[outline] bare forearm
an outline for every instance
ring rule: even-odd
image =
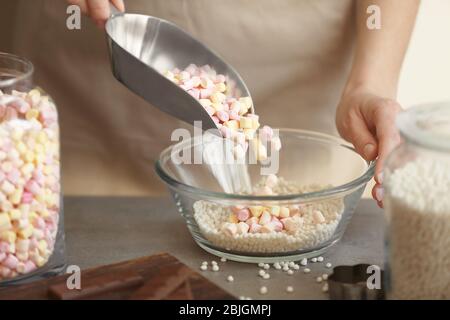
[[[397,85],[401,67],[408,45],[420,2],[420,0],[357,0],[357,6],[356,10],[357,18],[357,42],[353,66],[351,72],[346,90],[351,90],[355,88],[362,87],[376,94],[382,95],[389,98],[395,98],[397,91]],[[367,25],[367,19],[369,16],[366,9],[371,5],[375,5],[379,6],[381,13],[381,29],[370,30]]]

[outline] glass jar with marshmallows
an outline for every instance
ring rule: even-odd
[[[15,55],[0,53],[0,286],[20,282],[59,271],[64,267],[64,242],[60,179],[60,153],[58,116],[56,107],[50,96],[34,84],[32,78],[34,68],[30,62]]]

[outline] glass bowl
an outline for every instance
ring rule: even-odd
[[[253,195],[246,189],[249,185],[253,188],[259,183],[264,183],[268,176],[261,171],[269,165],[247,161],[239,164],[219,163],[210,160],[223,157],[218,146],[222,138],[206,139],[201,135],[186,139],[164,150],[156,164],[156,172],[167,185],[179,211],[185,219],[189,230],[197,244],[209,253],[235,261],[254,263],[262,262],[293,261],[320,255],[340,240],[368,181],[373,177],[375,163],[365,161],[346,141],[333,136],[305,130],[279,129],[278,133],[282,143],[282,147],[278,155],[277,185],[282,185],[281,190],[273,194]],[[233,211],[244,208],[271,210],[275,207],[285,207],[303,223],[293,232],[281,231],[231,234],[223,228]],[[251,211],[251,216],[259,210]]]

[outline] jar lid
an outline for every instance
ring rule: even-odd
[[[413,107],[399,114],[397,121],[397,125],[402,135],[406,140],[411,141],[422,146],[441,150],[450,151],[450,102],[443,102],[441,103],[429,104]]]

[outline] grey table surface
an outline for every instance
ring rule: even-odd
[[[220,265],[220,272],[205,271],[203,275],[236,297],[247,296],[256,299],[327,299],[329,295],[321,291],[322,286],[316,282],[316,277],[325,273],[331,273],[330,269],[325,268],[325,262],[331,262],[333,266],[364,263],[383,265],[383,212],[375,206],[374,201],[366,199],[361,200],[342,240],[325,254],[323,263],[309,263],[311,273],[307,274],[298,271],[291,275],[271,268],[269,271],[271,278],[267,280],[258,277],[258,267],[254,264],[248,264],[229,261],[223,263],[217,258],[199,248],[190,235],[182,217],[178,213],[171,199],[163,197],[153,198],[66,197],[65,205],[66,254],[69,265],[77,265],[83,269],[117,262],[162,252],[168,252],[190,267],[198,270],[202,261],[217,260]],[[268,288],[267,295],[260,295],[259,290],[262,285]],[[227,275],[234,275],[234,282],[226,282]],[[293,286],[294,292],[286,293],[286,286]]]

